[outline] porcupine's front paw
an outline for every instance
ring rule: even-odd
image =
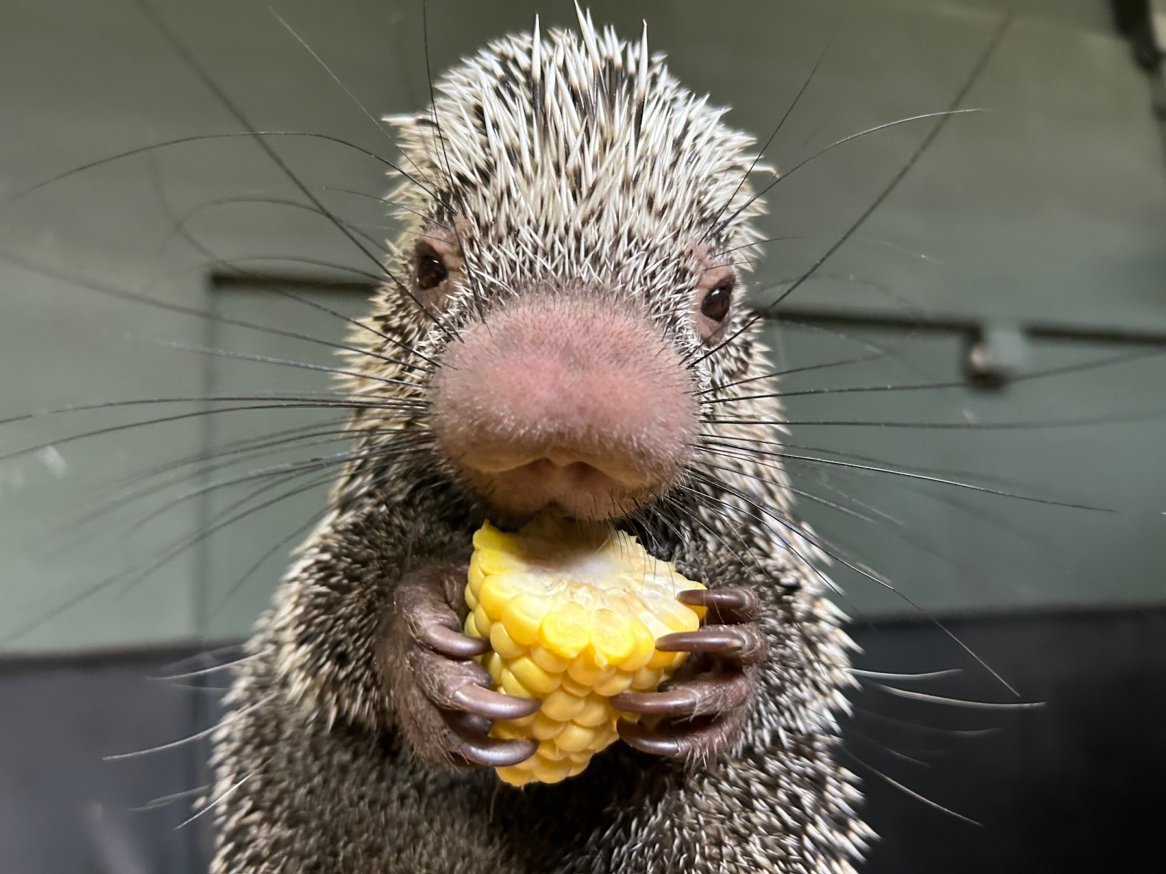
[[[532,740],[502,741],[486,737],[492,720],[520,718],[534,713],[540,702],[491,692],[488,672],[470,659],[489,649],[489,643],[463,635],[457,609],[464,609],[460,594],[466,578],[466,566],[450,563],[429,566],[408,574],[396,587],[392,608],[383,623],[380,649],[381,669],[398,724],[417,756],[431,763],[465,767],[477,765],[494,767],[514,765],[532,756],[538,744]]]
[[[711,758],[729,746],[744,724],[756,679],[757,668],[768,652],[765,637],[756,622],[758,607],[757,594],[745,587],[682,591],[678,597],[683,603],[708,607],[705,625],[696,631],[667,634],[656,641],[657,650],[691,653],[681,672],[662,691],[625,693],[615,697],[612,703],[621,710],[646,716],[640,723],[619,722],[619,732],[622,739],[641,752],[693,761]]]

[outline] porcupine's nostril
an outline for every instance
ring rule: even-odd
[[[472,486],[502,510],[525,514],[555,503],[570,514],[590,518],[623,515],[667,488],[682,469],[697,429],[697,407],[690,380],[678,354],[647,322],[573,301],[550,299],[512,304],[461,332],[462,341],[450,345],[438,373],[434,392],[435,430],[443,451]]]

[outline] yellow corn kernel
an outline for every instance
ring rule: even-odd
[[[530,717],[495,722],[490,735],[503,739],[533,738],[540,743],[534,756],[519,765],[496,769],[502,781],[518,786],[534,781],[554,783],[582,772],[592,756],[617,740],[616,721],[636,716],[618,713],[609,698],[629,689],[654,691],[683,661],[686,653],[666,653],[655,650],[657,636],[698,628],[705,611],[678,602],[677,592],[703,587],[679,575],[670,564],[652,558],[630,535],[596,523],[579,523],[546,513],[515,534],[505,533],[486,523],[476,532],[465,594],[470,613],[465,622],[466,634],[489,640],[492,651],[479,658],[491,676],[494,687],[512,695],[541,699],[541,709]]]
[[[473,610],[472,614],[474,618],[475,629],[483,636],[488,636],[493,623],[483,607],[480,603]]]
[[[505,662],[503,658],[497,653],[489,653],[484,658],[484,664],[493,681],[496,685],[501,683]]]
[[[660,670],[647,667],[643,667],[634,673],[631,683],[631,688],[636,691],[645,691],[657,688],[662,682],[662,675]]]
[[[521,593],[506,605],[501,617],[515,641],[524,646],[535,644],[539,636],[541,622],[549,607],[544,598],[527,593]]]
[[[533,697],[513,674],[510,670],[503,668],[501,674],[498,684],[505,693],[517,697]]]
[[[558,749],[565,752],[577,752],[593,747],[593,741],[601,734],[594,728],[571,723],[567,723],[555,739],[555,744]]]
[[[555,719],[540,711],[535,714],[528,735],[542,741],[553,739],[559,734],[568,723]]]
[[[483,571],[479,565],[473,565],[469,570],[467,577],[467,602],[469,599],[469,594],[472,594],[476,599],[485,578]]]
[[[474,613],[470,612],[467,616],[463,627],[465,634],[472,637],[479,638],[486,636],[477,631],[476,623]]]
[[[545,671],[528,656],[523,655],[510,661],[509,665],[510,671],[522,686],[538,697],[542,697],[555,691],[561,685],[561,674]]]
[[[588,687],[580,684],[571,679],[565,672],[562,679],[562,688],[566,691],[575,696],[581,698],[586,698],[590,691]]]
[[[497,622],[492,626],[488,635],[492,649],[503,658],[511,660],[524,656],[527,652],[526,648],[514,641],[510,636],[503,622]]]
[[[569,664],[569,661],[556,654],[551,652],[541,645],[536,645],[530,648],[530,656],[533,661],[546,671],[554,673],[564,673]]]
[[[612,697],[628,690],[630,686],[633,675],[625,671],[616,671],[608,680],[598,683],[593,686],[594,691],[599,695],[605,697]]]
[[[496,772],[500,779],[514,786],[521,786],[537,780],[532,771],[522,770],[516,767],[510,766],[497,768]]]
[[[555,783],[560,782],[569,776],[573,766],[568,762],[558,762],[551,760],[543,760],[535,772],[539,781],[547,783]]]
[[[569,677],[581,687],[589,689],[609,680],[613,677],[617,669],[615,666],[601,667],[596,666],[593,661],[584,655],[572,661],[567,671]]]
[[[504,610],[520,591],[514,584],[511,574],[502,573],[493,575],[489,585],[483,585],[478,594],[480,605],[490,619],[496,621],[501,619]]]
[[[495,722],[492,727],[491,734],[493,737],[504,740],[508,740],[525,739],[531,736],[533,732],[533,719],[531,725],[520,725],[516,724],[520,720],[501,720]]]
[[[590,641],[592,624],[585,606],[573,601],[566,601],[556,611],[547,614],[540,624],[538,639],[548,651],[561,657],[569,663],[577,657]]]
[[[587,707],[589,697],[580,697],[560,687],[542,699],[542,704],[540,712],[557,721],[564,722],[571,720]]]
[[[573,722],[583,726],[594,727],[602,724],[610,718],[610,706],[603,696],[595,693],[587,697],[584,703],[584,707],[572,718]]]
[[[648,669],[657,670],[666,669],[672,667],[673,663],[673,659],[676,653],[657,650],[649,660],[646,666]]]

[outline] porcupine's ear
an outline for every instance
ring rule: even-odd
[[[380,119],[381,123],[389,125],[395,134],[399,143],[402,138],[415,137],[420,124],[430,116],[425,113],[402,113],[383,115]]]
[[[417,113],[394,114],[381,116],[380,121],[391,128],[390,134],[401,152],[401,160],[397,167],[388,171],[389,177],[408,183],[425,185],[427,177],[431,176],[435,169],[427,158],[428,148],[433,141],[434,125],[432,112],[427,110]]]
[[[780,178],[781,173],[778,167],[773,164],[760,162],[750,168],[747,178],[761,177],[770,181]]]
[[[435,133],[432,113],[427,110],[413,114],[382,115],[381,122],[390,128],[390,135],[400,152],[393,168],[386,173],[393,184],[385,199],[386,211],[396,222],[398,232],[396,239],[389,241],[390,257],[402,264],[412,263],[417,236],[427,224],[426,216],[434,216],[437,193],[442,190],[444,173],[433,162],[430,149]]]
[[[427,107],[419,112],[383,115],[380,122],[389,126],[393,140],[400,150],[402,159],[396,169],[389,171],[388,176],[420,184],[431,189],[437,180],[445,176],[444,168],[434,164],[434,155],[438,145],[437,133],[441,129],[433,108]]]

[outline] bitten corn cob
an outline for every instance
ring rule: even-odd
[[[522,764],[496,769],[502,781],[518,786],[533,781],[553,783],[583,772],[592,756],[617,740],[616,719],[637,717],[618,712],[607,699],[627,690],[652,691],[673,674],[687,654],[656,651],[655,639],[667,633],[696,630],[705,608],[685,606],[675,597],[682,590],[704,587],[679,575],[671,564],[652,558],[633,537],[601,524],[576,522],[545,514],[512,535],[485,523],[475,534],[465,596],[471,611],[464,624],[467,635],[490,640],[492,651],[480,658],[493,679],[494,688],[512,695],[542,699],[542,708],[529,718],[495,722],[490,735],[502,739],[535,738],[540,742],[536,753]]]

